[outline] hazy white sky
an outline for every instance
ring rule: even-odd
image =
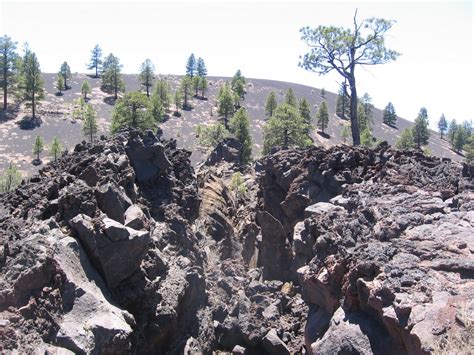
[[[94,1],[64,1],[58,2],[0,0],[0,35],[7,34],[20,44],[27,42],[37,54],[43,71],[56,72],[63,61],[68,61],[73,72],[84,72],[90,51],[95,44],[100,44],[105,54],[112,52],[120,58],[126,73],[136,73],[141,63],[147,58],[153,59],[159,73],[183,74],[186,60],[191,52],[204,58],[210,75],[232,76],[238,68],[247,77],[271,79],[294,82],[336,91],[340,78],[335,74],[321,77],[298,67],[299,55],[306,53],[306,47],[300,39],[299,29],[303,26],[334,25],[351,27],[354,10],[358,8],[359,18],[382,17],[398,21],[386,38],[387,46],[404,54],[394,63],[364,69],[359,67],[356,73],[360,95],[367,91],[372,97],[375,105],[381,109],[391,100],[399,116],[413,120],[422,106],[427,107],[433,128],[443,111],[448,119],[473,120],[473,32],[474,1],[374,2],[270,1],[142,1],[138,2]]]

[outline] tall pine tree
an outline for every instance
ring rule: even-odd
[[[147,97],[151,96],[150,95],[150,90],[153,85],[155,78],[155,72],[154,74],[155,69],[154,65],[150,59],[147,59],[141,64],[140,69],[140,73],[139,77],[140,85],[144,87],[146,92]]]
[[[95,72],[95,78],[99,78],[99,72],[101,71],[102,63],[102,51],[98,44],[92,49],[91,54],[91,56],[89,64],[87,65],[87,69],[91,70],[92,68]]]
[[[40,66],[36,54],[26,47],[21,67],[20,81],[19,86],[21,98],[26,101],[26,105],[32,108],[32,117],[36,118],[36,108],[38,101],[44,98],[44,81],[42,76]]]
[[[328,126],[329,118],[327,105],[326,101],[322,101],[318,109],[317,116],[317,125],[320,129],[323,134],[325,133],[324,131]]]
[[[245,108],[240,108],[232,117],[230,120],[230,132],[239,140],[243,147],[241,155],[241,162],[245,165],[249,163],[251,157],[252,151],[252,139],[250,131],[250,120],[247,112]]]
[[[446,133],[448,126],[447,120],[446,119],[444,113],[440,116],[440,118],[438,122],[438,127],[440,135],[440,138],[443,139],[443,135]]]
[[[68,80],[72,77],[71,70],[67,62],[65,62],[61,65],[59,73],[62,77],[64,82],[64,88],[65,90],[69,89],[68,82]]]
[[[417,148],[420,149],[422,145],[427,145],[430,134],[428,128],[428,116],[426,108],[422,107],[416,119],[415,118],[415,123],[413,127],[413,132],[412,130],[414,142]]]
[[[277,102],[276,97],[274,91],[271,91],[267,97],[266,102],[265,108],[265,112],[268,117],[272,117],[273,113],[277,106]]]
[[[232,92],[228,84],[224,84],[220,89],[217,99],[218,103],[218,115],[223,118],[225,129],[229,129],[228,121],[230,116],[234,113],[234,101]]]
[[[196,72],[196,60],[194,54],[192,53],[188,59],[186,65],[186,76],[188,76],[192,79],[194,76]]]
[[[7,100],[9,91],[14,83],[17,73],[17,60],[18,56],[16,52],[17,42],[13,42],[11,38],[5,35],[6,36],[0,37],[0,87],[3,88],[3,110],[7,110]]]
[[[383,123],[393,126],[396,124],[397,117],[394,106],[393,105],[390,101],[384,109],[383,114]]]
[[[122,78],[121,72],[122,66],[118,58],[111,53],[104,59],[102,77],[101,89],[105,92],[114,94],[114,99],[118,99],[118,93],[125,91],[125,84]]]

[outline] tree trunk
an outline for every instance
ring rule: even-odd
[[[283,148],[286,148],[284,149],[288,148],[288,130],[285,129],[284,132],[284,139]]]
[[[118,74],[114,73],[114,94],[115,92],[114,98],[116,99],[118,98],[118,94],[117,79],[117,75]]]
[[[355,78],[352,72],[352,76],[349,80],[350,90],[351,90],[350,105],[350,109],[351,129],[354,146],[360,145],[360,133],[357,114],[357,106],[358,100],[356,86]]]
[[[3,87],[4,97],[3,110],[6,111],[7,107],[7,85],[8,87],[7,78],[8,74],[7,69],[7,62],[5,57],[5,65],[3,74],[3,78],[4,88]]]
[[[33,88],[32,101],[32,114],[34,120],[35,117],[35,91]]]
[[[95,66],[95,78],[98,78],[98,64],[97,59],[96,57]]]
[[[67,75],[64,75],[64,90],[67,90]]]

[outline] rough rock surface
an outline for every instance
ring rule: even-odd
[[[13,191],[0,197],[0,352],[105,354],[148,353],[197,353],[274,354],[307,353],[321,354],[354,353],[421,354],[438,351],[464,352],[473,345],[474,279],[474,203],[472,182],[461,175],[469,169],[413,151],[401,152],[382,144],[373,150],[340,146],[329,149],[281,150],[243,169],[239,164],[239,146],[227,144],[215,150],[195,175],[189,161],[190,153],[176,148],[176,142],[163,140],[150,132],[123,131],[111,139],[103,138],[94,145],[83,143]],[[231,183],[234,172],[241,172],[247,192],[240,193]]]

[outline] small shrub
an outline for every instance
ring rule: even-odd
[[[237,197],[241,197],[245,196],[247,192],[247,188],[244,180],[241,173],[237,172],[232,175],[230,187],[231,186],[232,191],[233,190]]]

